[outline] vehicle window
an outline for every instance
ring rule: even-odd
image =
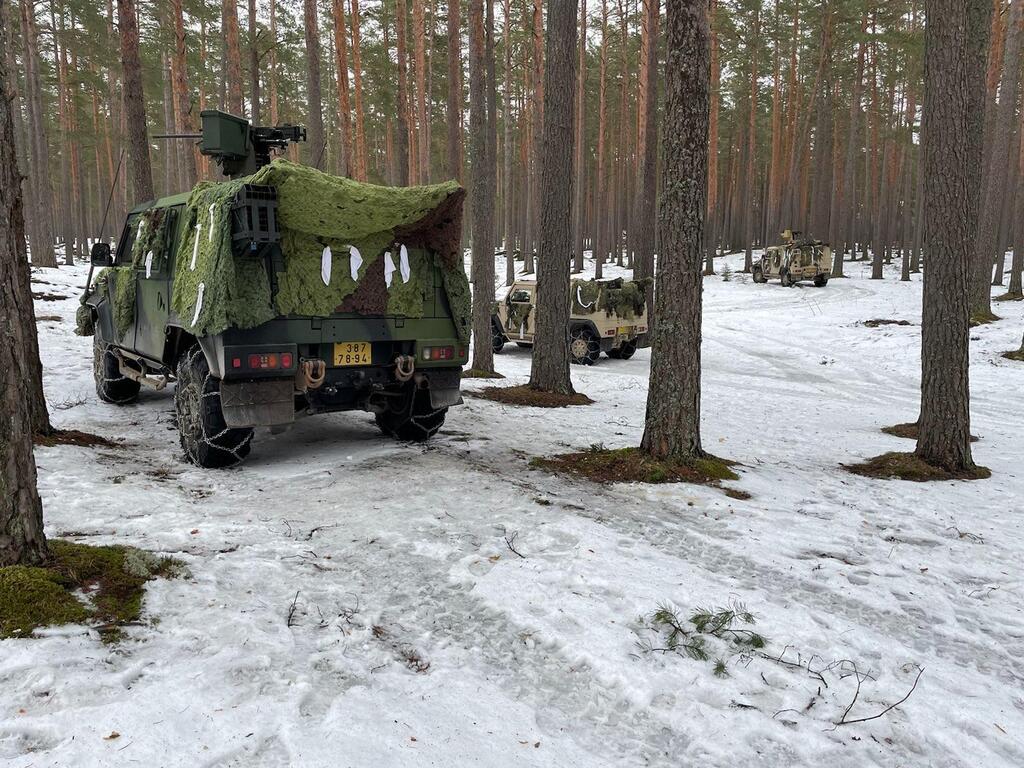
[[[133,214],[128,217],[122,236],[118,239],[114,262],[115,266],[130,266],[132,249],[138,233],[138,227],[141,214]]]

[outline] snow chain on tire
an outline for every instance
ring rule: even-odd
[[[221,468],[233,466],[246,458],[250,451],[253,432],[252,428],[230,428],[225,423],[221,406],[220,383],[211,373],[201,348],[193,346],[179,361],[177,369],[177,382],[175,394],[175,407],[181,445],[189,461],[204,468]]]
[[[118,359],[109,345],[101,341],[98,336],[94,336],[94,350],[93,371],[97,394],[103,402],[118,405],[125,405],[136,401],[141,387],[140,383],[125,376],[121,373]]]
[[[433,437],[444,423],[448,408],[433,408],[430,402],[429,390],[413,389],[405,407],[400,411],[391,410],[375,416],[376,423],[383,433],[400,440],[411,442],[423,442]]]

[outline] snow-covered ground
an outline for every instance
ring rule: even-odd
[[[917,417],[921,282],[898,283],[898,265],[879,283],[858,263],[824,289],[754,285],[738,271],[743,258],[730,257],[734,275],[705,279],[703,425],[705,448],[741,463],[743,502],[714,489],[684,485],[602,487],[529,469],[528,459],[602,443],[609,447],[637,445],[642,431],[650,354],[572,370],[575,386],[597,401],[593,406],[559,410],[521,409],[469,397],[428,447],[397,444],[380,436],[365,413],[307,419],[284,435],[258,434],[251,458],[238,469],[209,473],[184,464],[172,425],[172,395],[144,392],[139,404],[121,410],[99,403],[92,389],[90,340],[73,336],[75,296],[85,268],[37,271],[35,289],[69,295],[66,301],[37,301],[40,329],[47,393],[57,425],[92,431],[121,441],[117,450],[61,447],[37,450],[48,534],[96,544],[126,543],[185,560],[194,579],[152,582],[145,599],[148,622],[111,647],[84,628],[63,628],[36,639],[0,641],[0,756],[13,768],[33,766],[730,766],[1024,766],[1024,469],[1023,367],[998,355],[1020,344],[1024,305],[998,306],[1007,319],[971,334],[974,457],[994,472],[991,481],[923,485],[862,479],[838,465],[914,444],[880,433],[879,427]],[[711,663],[641,649],[658,640],[640,620],[662,603],[690,610],[741,601],[754,613],[769,656],[736,654],[715,640],[708,649],[726,662],[728,677],[715,677]],[[526,381],[530,352],[509,344],[496,363],[510,384]],[[870,718],[908,694],[920,668],[924,670],[910,698],[878,719],[835,727],[861,685],[848,719]],[[912,326],[864,327],[873,318],[909,320]]]

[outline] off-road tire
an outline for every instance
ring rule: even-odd
[[[815,277],[813,283],[815,287],[824,287],[828,284],[829,276],[822,274]]]
[[[229,428],[226,424],[221,406],[220,381],[211,374],[205,356],[200,347],[196,346],[189,349],[179,360],[176,371],[175,408],[181,445],[187,459],[197,466],[214,469],[234,466],[246,458],[250,451],[253,434],[253,428]]]
[[[120,371],[118,360],[111,346],[94,336],[94,377],[97,393],[100,400],[106,403],[118,405],[123,405],[135,402],[138,397],[141,386],[139,382],[124,376]]]
[[[780,277],[780,281],[782,286],[787,287],[795,287],[795,282],[791,278],[790,274],[788,270],[781,272]]]
[[[754,283],[762,284],[767,283],[767,279],[764,275],[763,270],[760,266],[754,266],[752,269],[752,279]]]
[[[572,329],[570,335],[570,352],[571,362],[575,364],[592,365],[598,362],[600,355],[600,343],[596,335],[587,326],[579,326]]]
[[[498,317],[492,317],[491,325],[492,327],[492,351],[496,354],[501,353],[507,340]]]
[[[617,348],[609,350],[607,354],[609,358],[627,360],[631,358],[635,354],[637,347],[637,340],[633,340],[624,342]]]
[[[375,415],[376,424],[384,434],[404,442],[424,442],[434,436],[444,423],[448,407],[436,409],[431,406],[429,390],[410,387],[405,398],[389,398],[400,403],[397,407]]]

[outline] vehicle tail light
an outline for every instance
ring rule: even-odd
[[[267,354],[250,354],[248,360],[249,368],[253,370],[269,370],[281,368],[281,355],[273,353]]]
[[[232,369],[242,369],[242,359],[239,357],[234,357],[232,360]]]
[[[453,346],[442,346],[438,347],[424,347],[422,350],[422,360],[429,361],[450,360],[454,359],[455,351]]]

